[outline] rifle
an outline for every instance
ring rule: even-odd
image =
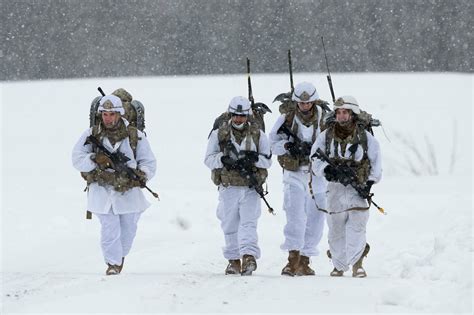
[[[259,185],[256,177],[254,171],[250,168],[241,167],[237,170],[241,176],[248,179],[250,184],[248,188],[254,188],[257,193],[260,197],[265,203],[268,208],[268,212],[271,214],[275,215],[274,209],[271,207],[265,197],[266,193],[263,189],[262,185]],[[240,156],[239,155],[235,147],[232,143],[230,139],[229,139],[227,145],[226,143],[226,147],[232,151],[236,156]],[[240,152],[245,154],[245,150]]]
[[[328,60],[325,47],[324,42],[323,36],[321,36],[321,39],[324,52],[326,64],[328,72],[327,79],[330,89],[330,90],[332,97],[334,103],[336,101],[335,96],[334,87],[333,89],[332,81],[329,68],[328,61]]]
[[[278,102],[283,102],[287,100],[291,100],[292,95],[294,91],[293,73],[292,64],[291,51],[289,48],[288,53],[288,62],[290,78],[290,92],[285,93],[281,93],[274,98],[273,102],[280,101]]]
[[[288,62],[289,66],[290,82],[290,89],[291,87],[290,93],[290,97],[294,90],[293,73],[292,65],[291,50],[290,48],[288,51]]]
[[[242,177],[246,178],[248,179],[250,184],[248,188],[254,188],[257,193],[260,197],[265,203],[268,208],[268,212],[271,214],[275,215],[274,209],[271,207],[265,197],[266,194],[263,189],[262,185],[259,185],[257,179],[253,170],[249,168],[241,167],[238,171]]]
[[[272,112],[269,107],[265,104],[261,102],[257,102],[256,104],[253,95],[251,80],[250,71],[250,61],[248,57],[247,58],[247,70],[248,86],[248,90],[249,100],[251,103],[251,108],[257,113],[261,115],[262,115],[262,123],[263,121],[263,115],[268,112]],[[263,124],[263,126],[262,125],[264,131],[265,128]]]
[[[299,144],[302,142],[297,135],[296,135],[287,127],[285,123],[283,123],[278,130],[277,133],[283,132],[285,134],[289,137],[291,137],[293,138],[295,143],[298,144]]]
[[[248,84],[248,91],[249,99],[251,103],[252,108],[253,108],[255,103],[254,100],[252,89],[250,73],[250,61],[248,57],[247,56],[246,62],[247,60],[247,66]]]
[[[305,143],[311,144],[312,143],[302,141],[302,140],[287,127],[285,123],[283,123],[278,130],[277,133],[283,132],[285,134],[289,137],[291,137],[294,139],[294,143],[301,148],[302,148]],[[300,153],[301,157],[305,157],[305,155]]]
[[[119,151],[113,153],[103,146],[103,144],[94,136],[90,135],[86,140],[84,145],[88,144],[92,144],[96,146],[99,150],[111,160],[113,164],[112,167],[115,171],[120,173],[124,172],[128,175],[129,179],[137,181],[141,184],[142,187],[147,189],[155,198],[159,199],[159,195],[151,190],[135,171],[131,168],[125,164],[130,160],[126,155]]]
[[[357,182],[357,175],[354,169],[350,168],[347,169],[348,173],[341,170],[339,166],[334,163],[319,147],[315,152],[311,157],[311,158],[315,157],[322,161],[326,162],[334,168],[335,168],[338,173],[344,177],[342,178],[348,179],[350,184],[357,192],[360,196],[368,201],[370,207],[370,204],[374,204],[379,211],[386,216],[386,213],[383,208],[379,207],[371,198],[375,195],[372,193],[367,193]]]
[[[106,95],[100,86],[99,88],[98,86],[98,91],[100,92],[102,96],[106,96]]]

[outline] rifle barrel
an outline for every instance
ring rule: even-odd
[[[288,62],[289,66],[290,82],[291,94],[293,93],[294,89],[293,72],[292,66],[291,49],[289,49],[288,52]]]
[[[321,36],[321,38],[323,49],[324,52],[327,69],[328,72],[327,79],[330,89],[331,95],[334,103],[335,101],[335,94],[333,86],[330,72],[328,62],[328,60],[325,47],[323,36]]]
[[[249,99],[253,107],[254,104],[254,101],[252,87],[251,83],[250,68],[250,61],[248,57],[247,58],[247,66],[248,84],[248,89]]]

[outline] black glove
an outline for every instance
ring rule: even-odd
[[[257,162],[259,158],[259,154],[257,152],[253,151],[245,151],[244,155],[244,159],[248,160],[249,163],[253,164]]]
[[[372,185],[373,187],[374,181],[370,180],[368,181],[367,181],[365,186],[359,191],[359,195],[363,198],[367,198],[369,196]]]
[[[286,150],[288,150],[291,156],[296,157],[298,157],[300,154],[301,156],[300,146],[299,146],[294,142],[287,142],[284,146]]]
[[[324,169],[324,175],[327,181],[336,181],[336,178],[337,172],[336,168],[330,165],[327,165]]]
[[[336,176],[336,181],[337,181],[343,185],[346,186],[350,185],[353,181],[357,181],[357,179],[352,175],[352,171],[350,167],[349,166],[341,165],[338,168]]]
[[[228,170],[232,170],[236,168],[236,161],[234,160],[229,156],[222,156],[221,159],[222,164],[223,162],[224,167],[228,169]]]
[[[301,155],[305,156],[309,156],[311,151],[312,145],[312,143],[306,142],[302,142],[300,146],[302,147],[300,149]]]
[[[309,156],[311,151],[312,144],[308,142],[302,142],[299,144],[294,143],[296,142],[286,142],[285,147],[293,157],[300,157]]]
[[[251,169],[258,160],[258,153],[254,152],[256,154],[245,154],[245,156],[241,158],[236,161],[236,169],[244,169],[248,170]]]

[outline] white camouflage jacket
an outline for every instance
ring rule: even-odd
[[[135,187],[123,193],[115,191],[111,186],[102,187],[96,183],[89,184],[87,210],[94,213],[103,214],[108,214],[111,208],[114,214],[136,213],[145,211],[150,205],[140,188]],[[137,167],[146,174],[147,180],[149,180],[155,175],[156,169],[156,160],[145,135],[138,130],[138,135],[139,139],[137,145],[135,158],[128,138],[118,142],[113,147],[107,138],[102,139],[102,144],[111,152],[119,151],[123,153],[131,160],[126,163],[129,167],[133,168]],[[93,154],[91,144],[84,145],[86,138],[93,132],[91,127],[83,133],[73,149],[72,154],[72,159],[73,165],[79,172],[89,172],[95,169],[97,165],[91,158]],[[128,125],[128,121],[124,119],[125,124]]]
[[[328,182],[327,192],[327,211],[332,213],[337,212],[341,212],[353,208],[367,207],[368,205],[366,200],[360,197],[356,190],[349,185],[345,186],[337,182]],[[381,155],[379,143],[370,133],[364,130],[367,136],[367,155],[371,166],[368,180],[374,181],[375,184],[380,181],[382,176]],[[328,130],[324,130],[318,137],[311,150],[311,157],[319,147],[324,152],[326,152],[326,135]],[[312,171],[318,176],[324,176],[324,168],[329,164],[314,157],[312,163]],[[363,157],[363,149],[361,145],[358,145],[354,158],[356,161],[360,161]],[[330,153],[329,158],[335,157],[334,139],[331,143]],[[350,157],[350,153],[347,149],[343,157],[349,159]],[[338,150],[339,157],[341,157],[341,147]]]

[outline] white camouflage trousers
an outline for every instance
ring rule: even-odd
[[[346,271],[349,269],[349,265],[354,265],[362,255],[365,248],[366,240],[366,227],[369,217],[369,210],[360,211],[354,210],[353,211],[349,211],[331,214],[327,214],[328,229],[329,227],[328,236],[329,247],[331,252],[333,265],[338,271]]]
[[[325,219],[325,213],[321,211],[317,210],[316,203],[321,209],[326,209],[326,197],[325,193],[318,193],[314,194],[314,200],[312,197],[308,187],[309,173],[295,172],[290,172],[284,175],[284,199],[283,208],[286,214],[286,218],[287,222],[284,228],[285,241],[280,247],[284,251],[299,250],[300,254],[308,257],[317,256],[319,252],[317,247],[322,237]]]
[[[260,197],[253,188],[232,186],[227,187],[219,186],[219,201],[216,214],[221,223],[221,227],[225,238],[225,245],[223,248],[223,255],[228,260],[240,259],[244,254],[253,255],[257,260],[260,256],[260,249],[258,245],[257,224],[259,218],[261,214],[261,204]]]
[[[140,217],[141,213],[133,213],[116,215],[111,212],[107,214],[94,214],[99,218],[101,225],[101,246],[105,262],[114,265],[122,265],[122,257],[126,257],[130,250],[137,231],[137,224]]]

